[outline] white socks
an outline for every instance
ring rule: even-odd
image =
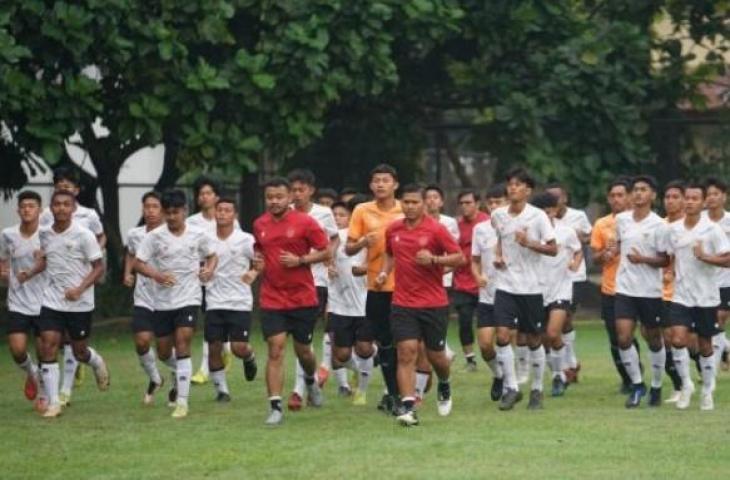
[[[217,371],[210,371],[210,377],[216,392],[221,393],[229,394],[227,382],[225,368]]]
[[[543,381],[546,359],[546,355],[544,347],[541,345],[536,349],[530,349],[529,354],[529,359],[532,375],[532,381],[531,390],[543,391]]]
[[[59,381],[60,371],[58,362],[54,362],[52,363],[45,363],[41,364],[41,371],[42,381],[48,397],[48,402],[50,406],[55,406],[59,405]]]
[[[566,382],[564,371],[565,370],[564,363],[565,354],[564,353],[564,346],[559,349],[552,348],[550,352],[550,365],[553,378],[560,378],[564,382]]]
[[[715,369],[718,370],[722,359],[722,355],[725,350],[727,341],[724,330],[712,337],[713,353],[713,357],[715,361]]]
[[[37,367],[32,360],[31,356],[26,352],[26,359],[21,364],[17,364],[20,369],[24,371],[27,375],[32,376],[37,376],[38,372],[38,368]]]
[[[93,348],[89,347],[88,349],[90,354],[89,360],[85,363],[95,370],[102,366],[104,362],[103,359]]]
[[[564,346],[564,353],[565,357],[564,362],[567,368],[577,369],[578,364],[575,349],[576,333],[574,329],[568,333],[562,334],[562,339]]]
[[[505,387],[514,390],[518,390],[517,380],[515,372],[514,355],[511,345],[503,346],[496,346],[497,360],[503,373],[504,383]]]
[[[177,394],[177,404],[183,406],[187,406],[190,389],[192,370],[192,361],[190,357],[181,358],[183,359],[178,358],[176,364]]]
[[[345,387],[349,388],[349,385],[347,375],[348,369],[344,366],[342,367],[333,369],[333,371],[339,387]]]
[[[519,376],[525,376],[528,374],[529,368],[528,360],[529,356],[529,349],[527,346],[523,346],[517,345],[515,351],[517,374]]]
[[[152,382],[158,385],[162,382],[161,378],[156,362],[156,358],[154,350],[150,347],[145,354],[138,356],[141,366],[149,378]]]
[[[293,390],[293,392],[297,393],[300,397],[304,398],[306,388],[305,377],[305,373],[298,358],[295,358],[295,384]]]
[[[702,381],[703,382],[702,389],[702,394],[711,394],[715,388],[715,378],[716,374],[714,354],[709,357],[700,356],[700,361]]]
[[[332,369],[332,344],[329,332],[324,332],[322,340],[322,359],[321,366],[322,366],[328,369]]]
[[[370,379],[372,374],[374,359],[374,355],[372,355],[368,358],[364,359],[358,356],[357,353],[353,352],[353,357],[357,366],[359,372],[358,383],[358,390],[362,392],[366,392],[369,385]]]
[[[205,375],[209,375],[209,365],[208,361],[209,353],[209,347],[208,342],[203,341],[202,353],[201,362],[200,366],[199,371]]]
[[[416,371],[416,381],[415,388],[416,396],[422,399],[425,397],[425,393],[430,375],[427,373]]]
[[[633,384],[638,384],[642,383],[642,377],[639,364],[639,358],[638,353],[633,343],[627,350],[619,349],[621,360]]]
[[[64,345],[63,349],[64,353],[63,357],[63,377],[60,392],[70,397],[74,385],[76,369],[78,368],[78,361],[75,359],[71,345]]]
[[[672,347],[672,356],[675,366],[677,372],[682,381],[682,385],[683,389],[689,387],[692,383],[690,375],[690,358],[688,350],[686,347],[682,348],[676,348]]]
[[[494,378],[502,378],[503,376],[503,372],[501,366],[500,366],[498,361],[496,355],[493,358],[487,361],[486,362],[492,373]]]
[[[666,352],[663,345],[661,349],[655,352],[650,349],[650,359],[652,371],[651,384],[651,388],[661,388],[662,384],[662,379],[664,374],[666,362]]]

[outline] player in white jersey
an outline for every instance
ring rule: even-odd
[[[546,311],[546,330],[544,343],[546,347],[550,349],[549,362],[552,373],[552,397],[563,396],[568,384],[566,372],[563,336],[563,326],[567,320],[573,295],[573,273],[578,271],[583,261],[582,245],[575,230],[564,223],[555,221],[560,207],[558,198],[548,190],[532,198],[531,203],[547,213],[555,229],[555,237],[558,251],[556,256],[541,256],[543,301]]]
[[[662,268],[669,265],[665,242],[666,222],[650,209],[656,197],[657,182],[650,176],[640,175],[632,179],[631,193],[633,209],[616,215],[616,236],[620,257],[616,281],[615,313],[617,336],[621,359],[632,382],[631,391],[625,404],[627,408],[636,408],[647,393],[639,363],[639,354],[633,343],[637,319],[641,324],[641,331],[649,346],[652,371],[649,406],[661,405],[661,388],[666,360],[662,331]]]
[[[166,364],[172,356],[174,348],[177,389],[176,407],[172,414],[173,418],[182,418],[188,415],[188,401],[192,371],[191,346],[197,315],[202,299],[201,282],[208,282],[213,274],[217,258],[211,246],[209,236],[202,230],[186,225],[185,218],[187,211],[185,193],[179,190],[164,192],[161,199],[165,224],[147,234],[136,253],[135,270],[156,283],[154,290],[154,316],[153,321],[159,358]]]
[[[316,180],[314,174],[306,169],[295,169],[290,172],[287,177],[291,185],[292,203],[292,208],[309,215],[315,219],[330,240],[330,255],[334,252],[339,241],[338,229],[331,209],[313,202],[313,198],[316,191]],[[322,340],[322,360],[317,372],[318,382],[321,388],[326,382],[332,365],[332,352],[331,331],[326,312],[326,308],[328,297],[328,266],[331,262],[311,264],[311,268],[314,279],[319,305],[318,316],[324,320],[324,332]],[[295,359],[295,385],[288,401],[288,409],[295,411],[300,409],[306,388],[304,371],[298,359]]]
[[[730,341],[726,338],[725,331],[727,319],[730,315],[730,269],[718,269],[718,282],[721,300],[717,311],[718,330],[713,337],[713,342],[716,354],[716,362],[722,362],[722,368],[726,370],[730,367],[728,356],[730,349]],[[723,180],[715,177],[705,179],[705,185],[707,190],[704,215],[719,225],[724,232],[728,239],[730,239],[730,212],[725,210],[728,186]]]
[[[340,242],[335,252],[334,261],[329,271],[330,279],[329,285],[328,316],[332,328],[334,348],[333,355],[333,373],[338,382],[340,395],[349,396],[350,387],[347,381],[347,366],[355,371],[358,379],[352,405],[363,406],[367,404],[367,390],[372,374],[375,350],[373,332],[366,319],[367,275],[367,250],[362,250],[353,256],[349,256],[344,252],[352,209],[362,201],[356,198],[348,204],[341,202],[335,202],[332,208],[339,230]]]
[[[242,360],[245,379],[250,382],[256,378],[257,367],[253,350],[249,343],[253,297],[250,285],[254,282],[259,273],[251,267],[254,257],[254,239],[252,235],[234,226],[238,211],[235,202],[232,198],[223,197],[218,200],[215,213],[217,226],[216,233],[211,238],[212,245],[218,259],[217,267],[212,278],[206,285],[205,340],[209,346],[209,365],[211,379],[216,391],[216,402],[230,402],[230,397],[223,358],[223,347],[226,342],[230,342],[232,353]]]
[[[674,287],[668,322],[671,327],[671,332],[674,362],[682,380],[682,393],[676,405],[680,409],[688,408],[694,388],[690,375],[687,341],[690,328],[697,332],[698,338],[702,379],[701,410],[714,410],[713,392],[715,387],[716,368],[713,349],[713,339],[717,326],[716,313],[720,298],[717,282],[718,269],[730,268],[730,242],[720,226],[701,214],[705,199],[706,187],[700,184],[690,184],[685,189],[685,218],[670,225],[666,236],[667,252],[673,257]]]
[[[40,249],[39,232],[39,217],[41,209],[41,197],[35,191],[23,191],[18,196],[17,202],[20,221],[18,225],[6,228],[0,234],[0,278],[8,287],[7,298],[8,316],[7,335],[10,352],[15,363],[26,375],[24,392],[27,400],[36,400],[36,408],[42,412],[48,404],[45,392],[39,392],[39,373],[37,365],[28,352],[28,339],[30,335],[36,338],[36,352],[40,349],[38,326],[43,290],[45,286],[45,275],[34,268],[36,264],[36,258]]]
[[[109,387],[109,375],[104,360],[94,349],[88,346],[94,307],[94,285],[104,273],[101,248],[91,231],[72,221],[76,198],[70,191],[56,191],[52,197],[50,206],[55,220],[50,227],[45,227],[39,232],[40,252],[35,269],[46,272],[47,284],[43,292],[39,324],[41,339],[41,373],[48,398],[48,407],[43,415],[47,417],[55,417],[61,414],[62,407],[59,396],[59,367],[57,361],[57,353],[62,343],[64,333],[68,333],[75,359],[93,368],[99,390],[106,391]]]
[[[510,410],[523,397],[518,388],[514,365],[514,355],[510,342],[513,328],[526,335],[527,343],[530,349],[529,357],[533,378],[528,409],[542,409],[542,378],[546,361],[545,351],[541,341],[544,330],[544,312],[542,296],[540,259],[542,255],[557,255],[557,249],[554,230],[546,213],[527,203],[536,182],[522,167],[510,170],[506,176],[509,205],[495,210],[491,218],[499,241],[494,263],[501,271],[497,274],[494,312],[497,329],[497,357],[504,374],[505,390],[499,406],[500,410]]]
[[[585,284],[587,278],[585,258],[583,258],[577,270],[571,273],[574,287],[573,292],[573,298],[563,328],[563,338],[566,367],[566,373],[569,383],[577,383],[580,366],[576,354],[575,344],[576,340],[576,333],[573,326],[573,316],[577,308],[576,291],[576,285]],[[554,220],[554,225],[563,225],[575,230],[582,247],[589,244],[592,231],[592,226],[585,212],[568,206],[569,199],[567,191],[563,185],[558,183],[554,183],[546,187],[546,191],[558,197],[558,212]]]
[[[134,272],[135,256],[142,242],[149,232],[161,226],[163,221],[160,194],[156,192],[146,192],[142,198],[142,215],[144,224],[129,230],[126,239],[126,250],[124,266],[124,284],[129,288],[134,288],[134,303],[131,327],[136,351],[141,366],[148,378],[148,384],[143,397],[143,404],[148,405],[154,401],[154,395],[162,386],[164,382],[157,367],[156,360],[156,355],[152,347],[154,336],[154,282],[150,279],[143,276],[136,276]],[[176,395],[175,383],[173,379],[173,385],[169,395],[170,401],[174,402]],[[174,360],[168,359],[167,363],[174,373],[175,365]]]
[[[500,400],[503,390],[503,371],[497,359],[495,348],[496,330],[497,325],[494,316],[494,298],[496,291],[496,279],[499,272],[494,264],[498,239],[496,232],[489,221],[480,223],[474,226],[471,253],[471,265],[472,273],[479,288],[479,302],[477,308],[477,340],[483,359],[491,370],[493,378],[490,394],[492,401]],[[503,183],[489,189],[486,194],[485,199],[488,208],[491,213],[506,204],[506,192]]]

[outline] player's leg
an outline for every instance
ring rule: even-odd
[[[527,337],[525,333],[518,330],[517,329],[515,337],[515,357],[517,381],[519,385],[526,383],[529,378],[529,348],[527,342]]]
[[[154,395],[162,386],[164,382],[157,367],[156,356],[152,344],[154,340],[153,317],[153,312],[145,308],[139,307],[134,307],[133,313],[132,324],[133,339],[137,356],[141,367],[148,378],[148,384],[143,399],[143,403],[148,405],[153,403],[154,399]]]
[[[270,405],[270,413],[265,423],[268,425],[277,425],[283,422],[282,399],[282,394],[284,378],[284,363],[286,341],[287,335],[285,330],[278,333],[265,334],[268,350],[267,356],[266,375],[267,392]]]
[[[176,407],[172,414],[172,418],[183,418],[187,416],[189,407],[188,402],[191,383],[191,379],[193,371],[191,353],[191,346],[194,333],[194,329],[197,313],[197,307],[187,307],[175,311],[172,318],[174,323],[174,339],[176,362],[176,370],[177,392]]]
[[[27,399],[31,401],[37,399],[39,388],[39,380],[38,367],[33,360],[28,350],[28,335],[33,329],[33,317],[13,312],[9,312],[7,336],[8,345],[12,359],[19,369],[25,373],[26,377],[24,389],[24,393]]]
[[[440,416],[446,416],[450,414],[452,407],[452,400],[450,378],[450,363],[445,352],[445,345],[448,323],[448,309],[443,309],[428,309],[420,313],[419,320],[427,356],[438,378],[437,395],[437,402],[438,412]]]
[[[348,382],[347,375],[348,367],[356,371],[355,361],[352,354],[352,348],[355,342],[353,318],[329,313],[328,320],[330,328],[330,338],[332,342],[332,357],[331,361],[333,373],[338,383],[338,394],[341,396],[352,396],[352,390]]]
[[[690,357],[688,347],[690,340],[690,331],[692,324],[691,316],[687,308],[681,305],[672,303],[668,308],[666,322],[668,335],[672,351],[672,359],[674,363],[676,371],[681,380],[682,387],[679,397],[676,401],[676,405],[678,409],[684,409],[688,408],[695,388],[690,375]]]
[[[333,345],[330,325],[327,311],[328,293],[328,287],[317,286],[318,305],[317,316],[322,319],[324,326],[322,340],[322,356],[318,371],[318,379],[320,387],[323,387],[329,377],[329,374],[332,367],[332,351]]]
[[[226,312],[219,310],[207,310],[205,314],[204,333],[204,337],[205,341],[208,346],[208,366],[209,376],[216,394],[216,401],[223,403],[230,401],[230,394],[227,383],[225,367],[223,356],[224,342],[228,341],[228,331],[226,323]]]
[[[632,383],[631,390],[626,403],[627,408],[633,408],[639,406],[641,399],[646,393],[646,389],[642,377],[639,355],[634,343],[634,332],[636,325],[635,319],[639,316],[639,312],[636,302],[636,298],[617,294],[615,306],[617,339],[621,360]]]
[[[663,302],[662,325],[662,335],[666,353],[665,368],[665,372],[672,382],[673,390],[672,395],[664,401],[667,403],[676,403],[679,399],[681,395],[682,385],[682,379],[676,367],[674,360],[674,350],[672,338],[672,331],[671,324],[669,320],[669,316],[671,307],[669,302]]]
[[[386,413],[394,413],[397,405],[398,389],[396,376],[397,368],[397,355],[395,350],[391,331],[390,310],[391,294],[384,292],[375,292],[369,291],[367,295],[366,308],[366,315],[371,326],[378,349],[378,358],[387,392],[383,396],[377,408]]]
[[[59,396],[63,407],[70,404],[72,394],[75,384],[80,385],[83,380],[82,375],[83,370],[74,355],[70,339],[67,332],[63,332],[63,372]]]
[[[565,305],[556,303],[548,306],[548,316],[545,340],[545,345],[550,348],[549,360],[552,376],[552,388],[551,395],[555,397],[563,395],[568,385],[565,372],[566,368],[563,338],[563,326],[567,319],[567,311]]]
[[[700,357],[702,384],[700,403],[700,409],[706,411],[714,409],[714,403],[713,394],[716,384],[717,363],[715,354],[716,350],[713,341],[717,333],[716,322],[716,310],[712,308],[695,307],[691,309],[692,318],[698,335],[698,345]]]
[[[245,311],[236,311],[231,313],[227,321],[227,336],[232,354],[242,360],[244,374],[244,378],[249,382],[253,381],[256,377],[258,369],[254,351],[249,341],[250,337],[251,323],[251,312]],[[223,359],[225,365],[225,343],[224,348]]]
[[[292,335],[294,351],[304,372],[304,379],[307,392],[307,399],[308,405],[315,407],[320,407],[323,403],[323,398],[322,391],[317,382],[317,361],[315,353],[311,346],[313,338],[314,327],[317,319],[317,307],[313,308],[303,308],[286,312],[286,325],[287,331]]]
[[[496,329],[496,353],[498,363],[503,373],[504,381],[504,391],[499,406],[499,410],[510,410],[522,399],[522,395],[519,391],[515,369],[515,363],[514,354],[511,343],[513,331],[516,327],[515,320],[518,316],[519,312],[514,296],[500,290],[496,290],[494,310]]]
[[[495,347],[496,339],[496,324],[494,316],[494,304],[479,303],[477,309],[477,340],[482,358],[489,368],[492,374],[492,385],[490,391],[490,396],[493,401],[497,401],[501,398],[504,387],[503,371],[498,361]]]
[[[201,363],[199,369],[191,378],[191,384],[200,385],[207,383],[209,379],[209,346],[204,338],[201,346],[202,348]],[[206,290],[203,285],[201,288],[201,310],[204,314],[207,309],[206,294]]]
[[[38,324],[41,339],[40,346],[40,368],[43,385],[48,397],[48,404],[46,409],[42,413],[43,417],[52,418],[61,415],[62,407],[59,396],[60,376],[60,368],[57,358],[59,349],[61,348],[64,328],[64,322],[59,312],[50,309],[42,308]]]
[[[353,356],[357,368],[358,376],[358,383],[356,391],[353,397],[353,405],[360,406],[366,405],[367,401],[367,390],[371,379],[374,366],[374,359],[377,351],[374,342],[374,338],[370,324],[366,317],[357,317],[354,322],[354,334],[355,342]],[[335,332],[335,340],[337,341],[337,332]]]
[[[521,295],[518,300],[519,311],[518,320],[518,329],[525,333],[529,351],[529,363],[532,379],[530,390],[530,396],[527,408],[533,410],[543,408],[543,382],[546,363],[546,355],[543,341],[545,334],[545,310],[543,304],[543,298],[541,294],[535,295]]]
[[[427,356],[425,345],[423,341],[419,341],[418,350],[418,355],[416,363],[416,374],[415,393],[417,406],[422,403],[429,388],[429,384],[432,377],[432,367]]]
[[[73,313],[64,313],[67,317],[67,331],[72,344],[73,353],[77,361],[89,366],[93,370],[98,389],[102,391],[108,390],[110,385],[110,378],[107,366],[102,356],[94,349],[88,345],[88,340],[91,334],[92,312],[75,312]]]
[[[171,385],[168,394],[168,407],[172,408],[176,407],[177,393],[177,377],[176,373],[177,365],[177,361],[174,348],[174,324],[170,319],[168,314],[161,312],[155,312],[153,316],[153,326],[156,343],[158,358],[170,369],[171,377]]]
[[[459,326],[459,337],[466,363],[466,367],[467,371],[475,371],[477,366],[476,361],[476,355],[474,351],[474,345],[475,339],[473,321],[478,301],[478,297],[464,292],[454,291],[452,296],[453,300],[453,304],[457,314]]]
[[[661,299],[641,299],[639,304],[640,316],[642,324],[642,334],[647,342],[650,352],[649,351],[651,366],[651,386],[649,394],[649,406],[656,407],[661,405],[661,390],[663,377],[665,373],[666,359],[666,351],[663,340],[662,323],[663,304]]]

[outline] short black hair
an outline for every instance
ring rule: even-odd
[[[712,187],[716,188],[722,192],[727,194],[728,187],[727,183],[721,179],[717,177],[712,176],[706,178],[704,182],[705,188],[706,190]]]
[[[508,184],[510,180],[515,179],[522,183],[525,183],[529,188],[534,189],[536,184],[535,180],[530,174],[527,170],[522,167],[516,167],[511,169],[506,173],[504,179]]]
[[[176,208],[183,208],[187,206],[187,199],[184,191],[177,189],[172,189],[164,192],[161,197],[161,205],[163,209]]]
[[[337,201],[336,201],[332,204],[331,209],[334,211],[335,208],[342,208],[348,211],[349,212],[351,212],[351,208],[349,206],[349,202]]]
[[[211,188],[216,195],[220,196],[220,186],[218,182],[211,178],[206,176],[200,176],[195,180],[193,184],[193,188],[194,194],[196,201],[199,194],[203,187],[207,186]]]
[[[76,197],[74,193],[68,190],[65,189],[61,190],[54,191],[51,197],[51,201],[50,203],[52,204],[56,198],[56,197],[61,196],[67,196],[71,197],[75,202],[76,198]]]
[[[220,199],[216,202],[216,206],[217,205],[224,203],[233,205],[234,209],[234,210],[238,210],[238,207],[237,202],[234,197],[230,196],[223,196],[219,198]]]
[[[290,171],[287,178],[290,183],[299,182],[315,187],[316,185],[316,178],[314,174],[311,170],[307,169],[295,169]]]
[[[672,189],[677,189],[682,193],[684,193],[686,186],[685,182],[681,180],[674,180],[667,183],[664,188],[664,193],[665,193]]]
[[[398,181],[398,177],[396,169],[390,164],[383,163],[378,165],[370,171],[369,180],[372,181],[373,177],[377,174],[388,174],[392,176],[395,181]]]
[[[631,180],[628,176],[619,176],[611,181],[607,186],[606,193],[610,193],[615,187],[624,187],[627,192],[630,190]]]
[[[345,195],[355,195],[359,193],[359,192],[356,188],[352,187],[345,187],[340,191],[339,196],[341,197]]]
[[[338,195],[336,191],[334,189],[330,188],[320,188],[317,192],[316,197],[317,199],[326,198],[330,198],[334,200],[338,200]]]
[[[475,202],[479,202],[480,198],[479,194],[476,190],[472,189],[464,189],[459,192],[457,196],[457,202],[461,201],[463,197],[471,195],[474,198]]]
[[[706,196],[708,187],[708,181],[702,182],[694,181],[690,181],[684,185],[683,192],[690,189],[698,189],[702,191],[703,200]],[[715,186],[714,184],[709,186]],[[721,187],[716,187],[719,188]]]
[[[161,202],[161,196],[159,192],[155,191],[147,191],[142,197],[142,203],[145,203],[149,198],[153,198]]]
[[[80,187],[79,175],[77,171],[69,167],[59,167],[54,170],[53,177],[53,181],[54,185],[62,181],[67,181],[73,183],[76,187]]]
[[[545,185],[544,190],[555,189],[560,189],[562,192],[567,193],[567,191],[563,184],[561,182],[553,181]]]
[[[264,183],[263,188],[265,190],[268,188],[285,187],[289,192],[291,189],[291,185],[288,179],[283,177],[273,177]]]
[[[485,195],[485,199],[496,198],[503,198],[507,196],[506,187],[505,183],[500,183],[493,185],[486,191]]]
[[[436,184],[429,184],[425,186],[424,190],[424,194],[430,191],[434,191],[438,193],[442,200],[446,199],[445,198],[444,192],[440,186]]]
[[[36,192],[31,190],[25,190],[18,193],[17,202],[19,206],[22,202],[28,200],[36,201],[39,206],[42,205],[42,199],[40,195]]]
[[[360,204],[363,203],[367,202],[369,200],[367,196],[361,193],[357,193],[347,202],[348,208],[350,211],[354,211],[355,207]]]
[[[401,191],[401,197],[407,194],[411,194],[416,193],[420,194],[422,198],[425,197],[425,190],[423,185],[416,183],[411,183],[404,186]]]
[[[544,209],[548,208],[557,207],[558,203],[558,200],[556,196],[548,192],[542,192],[535,195],[530,199],[530,203],[537,208]]]
[[[635,188],[637,183],[645,183],[650,186],[651,189],[655,192],[657,191],[658,187],[657,181],[653,176],[646,174],[635,175],[631,180],[631,189]]]

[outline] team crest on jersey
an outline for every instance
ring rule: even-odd
[[[399,242],[400,240],[399,234],[398,236],[397,234],[394,238],[395,243],[396,242]]]
[[[74,242],[70,241],[69,241],[64,244],[64,245],[66,249],[67,250],[69,251],[73,249],[74,247]]]

